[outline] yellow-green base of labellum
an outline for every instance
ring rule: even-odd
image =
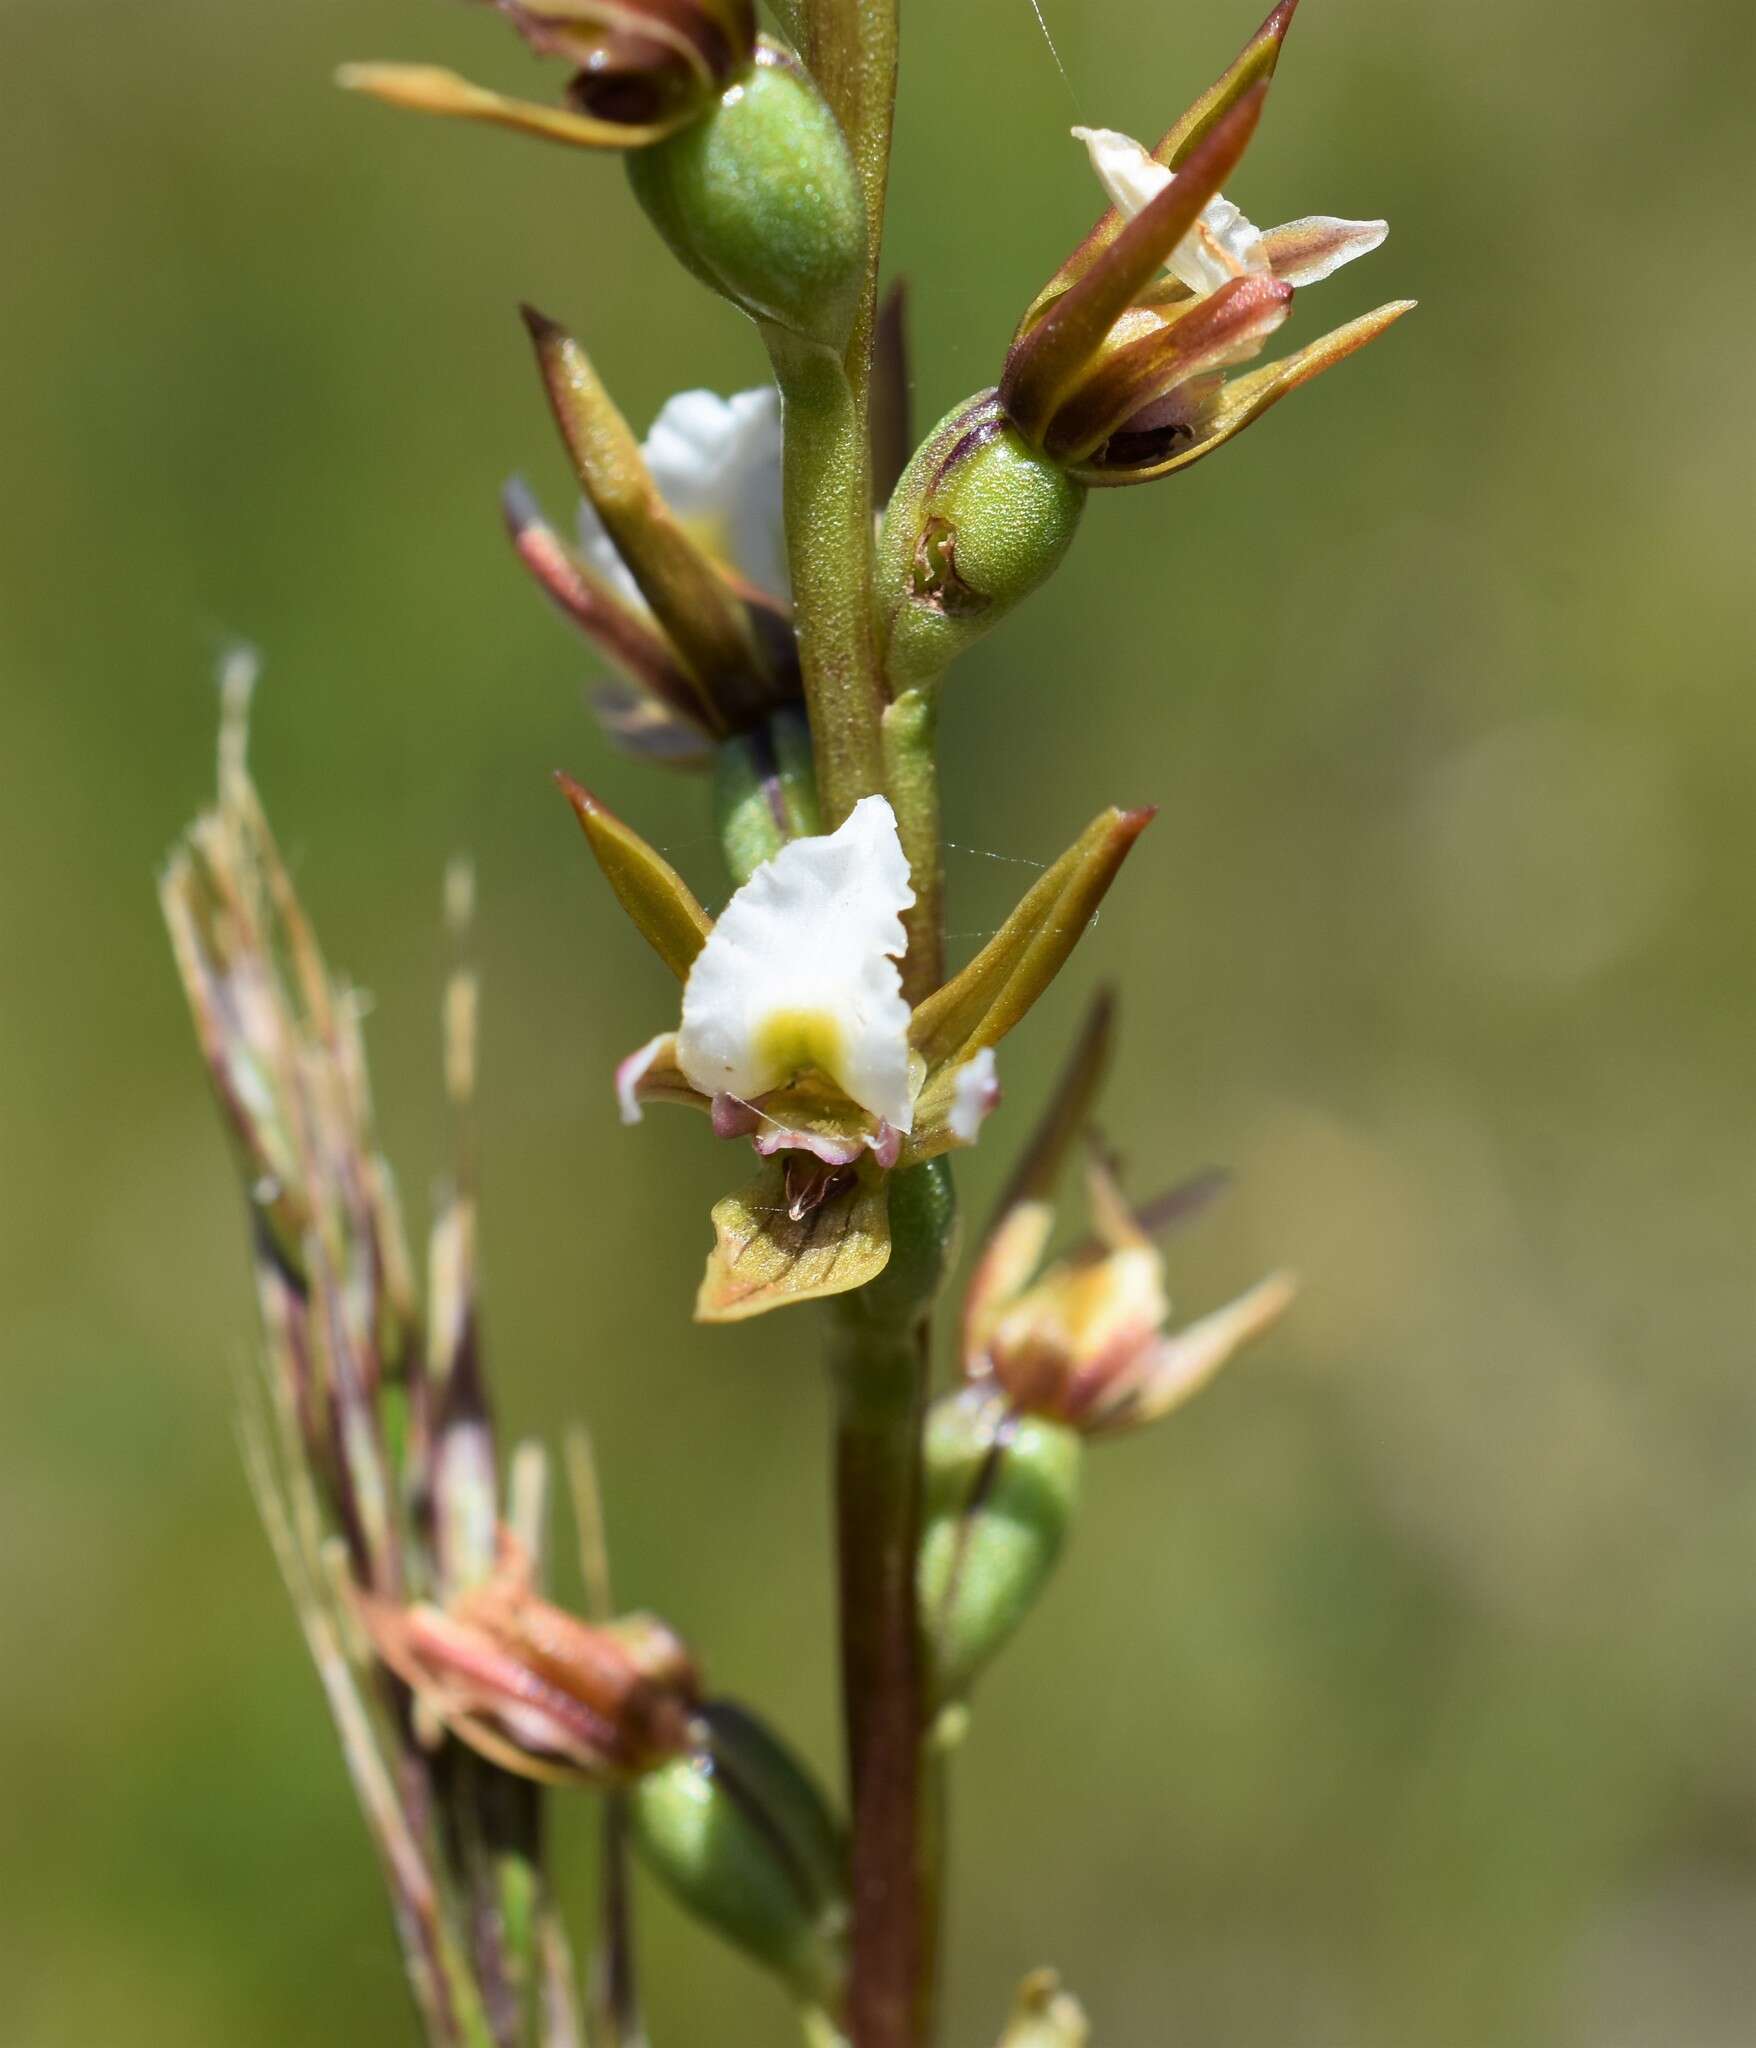
[[[699,278],[757,320],[773,323],[837,353],[846,347],[862,288],[866,262],[866,223],[857,174],[836,119],[797,59],[765,40],[752,70],[726,91],[706,118],[625,159],[634,193],[677,257]]]
[[[1075,537],[1087,489],[1030,447],[1006,417],[994,392],[978,394],[945,417],[913,456],[886,509],[879,544],[878,588],[887,670],[894,691],[929,682],[1050,576]]]
[[[640,1779],[628,1792],[632,1839],[645,1862],[686,1908],[787,1983],[805,2006],[833,2013],[840,2008],[845,1974],[846,1895],[845,1847],[840,1826],[805,1767],[755,1717],[723,1701],[703,1709],[712,1734],[703,1750],[674,1760]]]
[[[1078,1504],[1084,1448],[1078,1433],[1048,1419],[1010,1414],[1001,1404],[964,1393],[938,1402],[929,1416],[926,1440],[927,1493],[919,1570],[919,1594],[932,1705],[939,1710],[962,1699],[972,1682],[1017,1630],[1041,1595],[1057,1563]]]

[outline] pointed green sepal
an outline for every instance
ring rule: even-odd
[[[1334,330],[1287,357],[1228,380],[1213,407],[1196,428],[1193,437],[1164,459],[1130,468],[1096,462],[1072,466],[1070,474],[1089,487],[1115,487],[1155,481],[1186,468],[1222,446],[1262,416],[1285,397],[1380,336],[1418,302],[1411,300],[1392,301]]]
[[[679,980],[685,980],[712,927],[712,922],[684,881],[654,848],[574,779],[558,772],[556,779],[580,823],[590,847],[619,902],[643,936]]]
[[[698,714],[713,733],[724,733],[746,713],[763,669],[761,650],[745,612],[717,566],[687,534],[657,489],[633,432],[609,396],[583,347],[560,325],[529,305],[521,308],[551,407],[579,482],[632,578],[687,669],[698,700]]]
[[[997,1044],[1024,1016],[1060,970],[1090,922],[1127,854],[1156,813],[1151,807],[1126,811],[1114,807],[1100,814],[1067,852],[1042,875],[997,933],[971,963],[914,1011],[910,1039],[932,1071],[952,1059],[966,1060],[981,1049]]]

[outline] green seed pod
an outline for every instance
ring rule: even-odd
[[[835,117],[796,57],[764,39],[751,72],[727,90],[707,117],[626,159],[635,194],[677,257],[697,276],[758,321],[771,322],[836,353],[846,348],[866,268],[866,225],[857,173]]]
[[[846,1893],[844,1844],[839,1826],[815,1780],[790,1750],[754,1716],[728,1702],[714,1702],[701,1711],[706,1740],[698,1750],[644,1776],[629,1792],[633,1839],[648,1864],[685,1906],[732,1943],[781,1976],[808,2005],[832,2011],[839,2005],[845,1968]]]
[[[721,843],[734,886],[740,886],[789,840],[821,831],[809,728],[801,712],[784,709],[760,729],[727,742],[716,752],[714,776],[715,815]]]
[[[932,1702],[941,1708],[960,1700],[977,1674],[1013,1634],[1040,1596],[1057,1561],[1077,1505],[1084,1445],[1074,1430],[1043,1418],[1015,1414],[991,1397],[967,1389],[937,1402],[929,1414],[926,1438],[927,1493],[919,1572],[919,1591]]]
[[[902,476],[885,513],[879,544],[878,589],[888,671],[894,690],[935,681],[954,659],[1048,578],[1076,533],[1087,490],[1029,447],[989,390],[959,406],[926,438]]]

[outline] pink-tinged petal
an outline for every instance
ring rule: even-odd
[[[996,1056],[992,1047],[984,1047],[971,1059],[955,1069],[952,1078],[952,1101],[947,1117],[947,1125],[953,1137],[963,1146],[973,1145],[987,1116],[999,1105],[1001,1094],[996,1068]]]
[[[770,1158],[784,1152],[803,1152],[830,1166],[851,1166],[874,1147],[867,1136],[845,1137],[769,1122],[758,1124],[751,1141],[759,1157]]]
[[[623,1124],[630,1125],[641,1121],[645,1102],[674,1102],[708,1110],[709,1100],[692,1087],[676,1062],[676,1033],[660,1033],[620,1062],[615,1071],[615,1088]]]
[[[1351,220],[1325,216],[1311,216],[1264,230],[1261,247],[1275,276],[1300,288],[1324,280],[1343,266],[1379,248],[1388,235],[1388,223],[1383,220]]]
[[[1098,1403],[1083,1427],[1093,1436],[1119,1433],[1155,1421],[1182,1404],[1208,1383],[1244,1346],[1267,1333],[1289,1309],[1297,1290],[1291,1275],[1273,1274],[1231,1303],[1154,1344],[1125,1383],[1119,1386],[1113,1404]]]

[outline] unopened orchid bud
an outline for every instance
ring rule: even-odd
[[[764,38],[751,72],[725,92],[708,116],[627,160],[635,194],[675,254],[693,273],[749,315],[838,353],[848,342],[866,263],[866,223],[856,169],[833,113],[796,57]]]
[[[774,1733],[750,1713],[723,1701],[701,1710],[696,1749],[641,1780],[629,1799],[634,1841],[645,1861],[687,1908],[730,1942],[782,1977],[809,2006],[832,2012],[840,2003],[848,1912],[841,1828],[810,1771]]]
[[[918,1588],[931,1700],[940,1709],[963,1698],[972,1681],[1017,1630],[1042,1594],[1062,1550],[1079,1498],[1083,1445],[1077,1432],[1049,1419],[1018,1414],[974,1387],[940,1400],[929,1414],[926,1436],[926,1500]]]
[[[967,400],[944,419],[916,452],[891,496],[880,535],[878,584],[887,671],[896,691],[936,680],[955,657],[980,638],[1052,574],[1073,539],[1087,495],[1084,487],[1027,443],[1007,417],[994,391]]]
[[[820,832],[816,780],[808,725],[801,713],[781,712],[764,727],[720,747],[715,756],[715,807],[721,844],[734,885],[741,886],[788,842]]]

